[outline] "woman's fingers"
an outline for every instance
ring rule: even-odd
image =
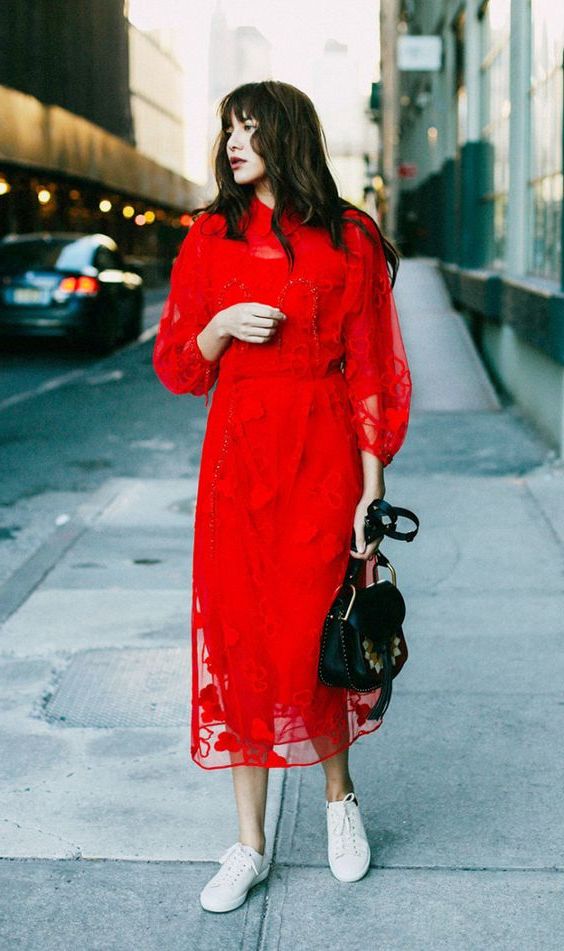
[[[252,302],[245,304],[245,306],[252,317],[257,318],[257,322],[266,318],[277,321],[285,318],[285,314],[280,309],[275,307],[254,302]]]
[[[251,343],[262,343],[270,339],[275,333],[280,322],[286,319],[286,315],[281,311],[276,308],[256,303],[245,304],[246,309],[245,330],[245,339]]]
[[[364,520],[363,519],[356,519],[353,525],[355,538],[356,552],[351,549],[351,554],[353,554],[357,557],[365,557],[365,547],[366,549],[364,534]]]
[[[355,552],[351,548],[350,553],[351,555],[362,560],[367,560],[373,556],[384,536],[380,536],[379,538],[372,541],[363,551],[359,550]],[[355,529],[356,543],[358,550],[358,536]]]

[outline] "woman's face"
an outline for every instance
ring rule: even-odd
[[[231,123],[227,130],[228,136],[226,144],[227,154],[236,183],[241,185],[248,184],[256,184],[265,177],[266,168],[262,157],[255,152],[251,145],[251,138],[257,126],[257,122],[253,118],[245,117],[241,123],[232,110],[231,115]]]

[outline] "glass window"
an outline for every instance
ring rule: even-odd
[[[481,136],[493,145],[493,191],[483,199],[493,203],[493,242],[490,264],[497,268],[503,266],[505,253],[507,206],[509,183],[509,118],[511,109],[509,64],[510,60],[510,24],[511,0],[490,0],[480,8],[480,35],[481,49],[480,88]]]
[[[531,233],[529,248],[529,271],[537,276],[559,280],[561,265],[561,226],[563,187],[562,125],[563,109],[562,84],[562,55],[564,43],[564,7],[549,0],[531,0],[531,83],[530,87],[531,105],[531,174],[529,186]]]
[[[94,262],[95,267],[100,271],[108,269],[116,269],[120,270],[122,267],[120,256],[115,252],[109,249],[104,246],[100,246],[97,250]]]
[[[456,118],[456,139],[457,147],[463,146],[467,137],[467,94],[465,82],[465,24],[466,16],[463,10],[456,17],[453,27],[454,36],[455,64],[454,72],[455,76]]]
[[[90,243],[82,239],[77,240],[52,238],[42,239],[35,238],[29,239],[23,238],[0,243],[0,270],[7,271],[28,268],[54,268],[60,270],[67,270],[80,269],[87,263],[91,254]]]

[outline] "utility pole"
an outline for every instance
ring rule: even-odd
[[[399,78],[397,64],[397,43],[400,0],[380,0],[380,56],[382,91],[382,168],[386,191],[385,231],[393,241],[397,236],[398,195],[399,188],[398,173],[399,113]]]

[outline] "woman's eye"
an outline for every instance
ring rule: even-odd
[[[246,122],[243,127],[245,131],[251,131],[257,128],[257,125],[251,122]],[[226,136],[230,136],[233,132],[232,128],[228,127],[223,129],[223,131]]]

